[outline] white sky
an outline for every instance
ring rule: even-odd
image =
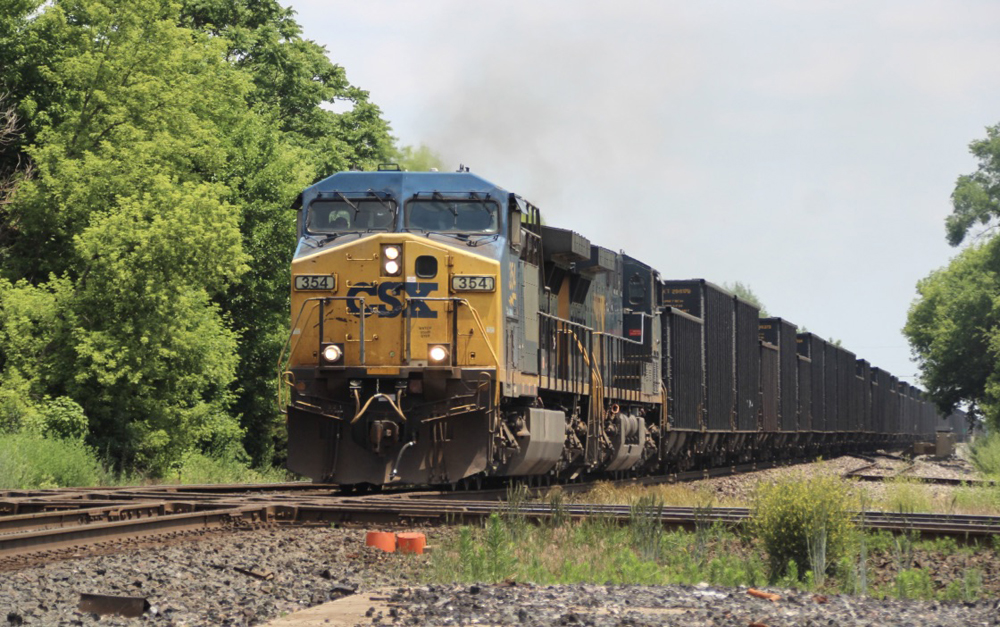
[[[956,177],[976,169],[966,146],[1000,120],[1000,1],[880,1],[875,0],[647,1],[463,0],[291,0],[306,37],[326,46],[332,60],[345,67],[350,82],[370,92],[403,144],[428,144],[452,167],[464,162],[476,173],[540,206],[549,224],[575,230],[602,246],[625,251],[659,269],[665,278],[703,277],[717,283],[741,281],[751,286],[771,312],[823,336],[841,339],[846,348],[901,377],[918,372],[901,331],[918,280],[956,254],[945,242],[943,225]]]

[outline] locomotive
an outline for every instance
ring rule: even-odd
[[[280,388],[287,417],[289,469],[317,481],[343,485],[450,484],[490,477],[524,477],[534,481],[570,481],[580,477],[654,474],[744,462],[868,450],[931,436],[943,420],[912,386],[781,318],[759,318],[759,308],[704,280],[664,280],[657,270],[625,253],[609,250],[570,230],[544,225],[538,207],[470,172],[406,172],[382,166],[375,172],[340,172],[309,187],[296,199],[298,243],[291,268],[291,332],[282,356]],[[958,414],[946,418],[955,428],[963,422]]]

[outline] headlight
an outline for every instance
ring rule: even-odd
[[[382,266],[383,275],[390,276],[395,276],[401,274],[401,247],[394,245],[383,245],[381,249],[381,256],[383,261]]]
[[[335,344],[329,344],[322,348],[322,358],[328,363],[336,363],[343,357],[343,349],[339,346]]]
[[[448,348],[444,345],[431,345],[428,350],[428,356],[430,361],[436,363],[441,363],[447,360],[449,353]]]

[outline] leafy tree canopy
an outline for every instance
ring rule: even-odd
[[[759,316],[762,318],[770,316],[761,300],[753,291],[750,286],[739,281],[723,283],[723,288],[745,301],[749,302],[759,308]]]
[[[984,417],[996,428],[1000,427],[1000,241],[993,231],[1000,222],[1000,126],[987,127],[987,137],[970,143],[970,150],[979,162],[976,172],[959,177],[952,195],[953,211],[946,221],[947,240],[955,247],[974,235],[976,241],[957,255],[947,266],[932,273],[917,284],[918,296],[911,306],[903,332],[909,339],[913,353],[920,367],[922,382],[941,411],[947,413],[960,406],[967,405],[973,417]]]
[[[435,152],[424,144],[420,144],[418,147],[406,146],[399,149],[395,158],[402,170],[415,172],[436,170],[441,171],[447,170],[440,156]]]
[[[980,245],[966,248],[946,267],[936,271],[917,284],[918,297],[911,306],[903,332],[908,338],[922,373],[922,380],[932,399],[943,413],[949,413],[961,404],[970,403],[971,414],[989,417],[994,425],[1000,424],[1000,299],[1000,242],[994,238]]]
[[[971,153],[980,161],[976,172],[959,177],[952,195],[953,212],[946,220],[947,239],[952,246],[960,245],[976,226],[984,227],[984,232],[992,231],[1000,219],[1000,125],[987,128],[987,138],[974,141],[969,146]]]

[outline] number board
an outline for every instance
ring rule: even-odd
[[[322,291],[331,291],[335,290],[336,283],[335,276],[331,275],[298,275],[294,277],[294,289],[301,291],[315,290]]]
[[[454,275],[451,279],[452,291],[473,291],[490,292],[495,291],[495,276]]]

